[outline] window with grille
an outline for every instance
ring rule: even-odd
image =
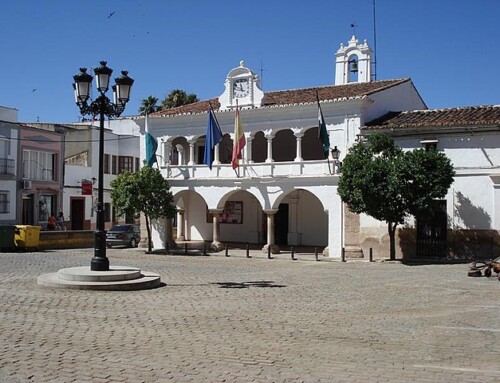
[[[9,213],[9,192],[7,191],[0,191],[0,213]]]
[[[56,180],[56,164],[57,154],[53,153],[33,150],[23,150],[23,178],[32,180],[51,181]]]
[[[134,157],[128,156],[119,156],[118,165],[118,173],[127,172],[133,173]]]
[[[110,164],[109,160],[110,155],[108,154],[104,154],[103,161],[103,172],[106,174],[110,174]]]
[[[117,157],[118,156],[112,156],[112,168],[111,170],[112,174],[118,174]]]

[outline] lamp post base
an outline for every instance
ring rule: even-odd
[[[109,271],[109,258],[97,257],[94,256],[91,260],[91,264],[90,269],[93,271]]]
[[[109,271],[109,260],[106,256],[106,232],[101,230],[96,230],[95,235],[94,257],[92,258],[90,267],[92,271]]]

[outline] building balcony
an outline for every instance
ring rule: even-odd
[[[213,164],[211,171],[205,164],[179,165],[165,165],[160,167],[163,176],[169,180],[211,179],[258,178],[281,177],[291,178],[289,177],[317,177],[328,176],[338,174],[338,169],[333,161],[319,160],[314,161],[288,162],[240,163],[239,168],[233,170],[231,164]]]

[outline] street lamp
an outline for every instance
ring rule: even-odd
[[[339,158],[340,154],[340,150],[339,150],[336,145],[332,150],[331,148],[331,155],[334,163],[335,169],[335,174],[337,174],[340,167]]]
[[[113,102],[111,102],[105,94],[108,91],[110,79],[113,70],[106,66],[107,61],[100,61],[100,67],[93,69],[96,77],[96,85],[100,95],[92,102],[90,94],[93,77],[87,73],[87,68],[80,68],[80,73],[74,76],[74,82],[73,86],[75,98],[75,101],[79,108],[82,116],[89,115],[94,117],[99,115],[100,119],[99,153],[98,176],[98,185],[97,218],[95,235],[94,256],[91,261],[91,270],[96,271],[105,271],[109,270],[109,260],[106,256],[106,233],[104,229],[104,205],[103,201],[104,175],[104,117],[119,117],[124,110],[126,104],[130,98],[130,93],[134,80],[128,76],[128,71],[122,71],[121,76],[115,79],[116,85],[113,85]]]

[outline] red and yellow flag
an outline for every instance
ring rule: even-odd
[[[233,141],[232,162],[232,168],[235,169],[239,166],[239,160],[242,159],[242,155],[243,149],[246,144],[246,140],[241,123],[239,107],[238,109],[237,107],[235,116],[234,137]]]

